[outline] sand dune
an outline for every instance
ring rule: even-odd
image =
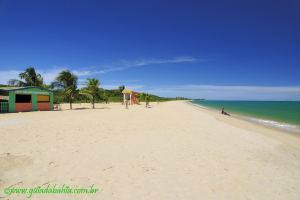
[[[235,118],[224,116],[209,110],[190,105],[186,102],[178,102],[152,103],[152,108],[147,109],[143,106],[132,106],[127,110],[119,104],[97,104],[95,109],[81,109],[91,107],[87,104],[74,105],[75,109],[51,112],[37,112],[4,114],[0,116],[0,197],[7,199],[24,199],[24,195],[6,197],[2,190],[8,186],[21,187],[33,187],[49,183],[83,187],[87,187],[94,184],[101,191],[93,195],[61,195],[55,194],[43,195],[39,194],[33,195],[30,199],[120,199],[124,200],[167,199],[226,199],[230,200],[241,199],[299,200],[300,196],[300,140],[298,136],[249,123]],[[65,110],[69,105],[62,105]]]

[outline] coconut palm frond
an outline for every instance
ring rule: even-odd
[[[24,80],[26,84],[26,86],[42,86],[43,84],[43,79],[41,75],[36,72],[34,67],[28,67],[25,71],[19,74],[20,79]]]
[[[69,100],[70,105],[70,109],[72,109],[72,102],[74,98],[78,95],[77,84],[78,77],[68,70],[64,70],[63,72],[62,70],[56,78],[56,81],[51,84],[52,86],[53,87],[60,88],[64,89],[64,94]]]
[[[95,107],[95,100],[97,95],[99,94],[100,90],[99,85],[100,87],[100,81],[94,78],[88,78],[87,80],[86,87],[81,89],[80,93],[85,96],[89,98],[91,101],[93,108]]]
[[[78,94],[81,95],[85,96],[86,97],[91,100],[93,99],[93,96],[88,90],[84,89],[82,90],[80,90]]]

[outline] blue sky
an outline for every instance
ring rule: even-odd
[[[18,73],[29,66],[33,66],[43,75],[46,82],[51,82],[60,70],[69,69],[78,75],[81,83],[88,77],[94,77],[100,79],[102,86],[106,88],[114,88],[123,84],[136,90],[149,92],[164,96],[184,96],[194,98],[221,99],[294,100],[300,100],[300,2],[296,0],[239,0],[235,1],[227,0],[205,0],[166,1],[160,0],[140,1],[90,1],[53,1],[30,1],[0,0],[0,83],[6,83],[9,78],[16,78]]]

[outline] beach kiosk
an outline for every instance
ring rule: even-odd
[[[28,87],[0,87],[0,113],[13,112],[18,112],[39,111],[46,111],[53,110],[53,95],[52,91],[46,89],[41,87],[30,86]]]
[[[135,92],[129,89],[125,89],[122,91],[123,95],[123,101],[125,104],[127,99],[128,100],[130,105],[138,104],[139,102],[138,103],[138,99],[137,97],[139,93],[137,92]]]

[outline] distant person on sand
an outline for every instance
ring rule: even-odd
[[[147,109],[149,106],[150,97],[148,93],[147,93],[145,97],[146,105],[145,105]]]
[[[222,107],[222,109],[221,114],[230,116],[230,114],[228,114],[228,113],[224,111],[224,107]]]
[[[125,94],[125,105],[127,110],[128,108],[128,107],[130,100],[130,95],[129,94]]]

